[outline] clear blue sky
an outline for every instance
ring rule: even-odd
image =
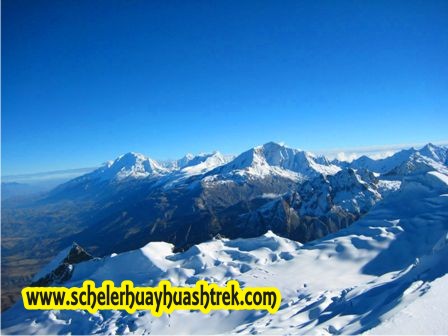
[[[127,151],[139,151],[156,159],[175,158],[189,152],[220,150],[225,153],[238,153],[252,146],[273,140],[286,142],[290,146],[311,150],[447,140],[448,133],[448,1],[232,1],[38,0],[2,0],[2,174],[13,174],[93,166]]]

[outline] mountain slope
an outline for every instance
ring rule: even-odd
[[[272,315],[255,311],[215,311],[207,315],[198,312],[178,311],[157,319],[145,312],[128,313],[103,311],[88,317],[82,311],[25,311],[20,302],[2,315],[3,333],[50,334],[71,332],[76,334],[95,333],[107,334],[140,333],[171,334],[178,333],[210,334],[214,333],[317,334],[355,334],[380,326],[383,319],[391,319],[397,312],[416,305],[427,297],[431,298],[432,287],[438,288],[441,281],[446,286],[448,267],[446,261],[448,257],[448,176],[434,171],[409,176],[403,181],[400,190],[375,205],[363,218],[344,230],[317,241],[302,245],[270,233],[258,238],[230,240],[215,240],[197,245],[180,254],[173,254],[172,245],[165,243],[150,243],[141,249],[105,258],[100,262],[92,260],[75,265],[72,277],[65,285],[78,287],[84,279],[92,279],[98,284],[109,278],[117,283],[130,278],[137,285],[152,286],[162,279],[169,279],[174,285],[190,285],[202,278],[222,285],[229,279],[237,279],[244,286],[277,286],[282,294],[282,304],[277,314]],[[432,324],[433,332],[442,333],[447,330],[435,328]],[[432,319],[421,321],[430,326]]]
[[[222,232],[225,236],[234,238],[241,237],[253,237],[255,233],[262,234],[270,229],[277,234],[302,242],[318,239],[348,226],[361,216],[369,211],[372,206],[382,198],[378,191],[379,181],[372,175],[372,182],[367,183],[353,169],[347,169],[330,176],[319,175],[299,185],[292,191],[282,195],[266,194],[254,199],[250,202],[241,202],[219,213],[219,217],[223,218]]]
[[[419,155],[430,159],[440,164],[445,165],[448,163],[448,147],[436,146],[430,143],[418,150],[414,148],[402,150],[386,158],[375,160],[365,156],[363,156],[351,162],[349,166],[355,169],[366,169],[370,171],[382,174],[387,173],[408,161],[415,155]]]
[[[111,162],[108,162],[102,167],[84,176],[87,179],[93,179],[98,178],[102,180],[109,180],[111,179],[119,181],[129,178],[145,178],[151,176],[159,176],[168,173],[168,170],[163,167],[154,160],[138,153],[130,152],[121,156]]]
[[[277,175],[294,180],[301,180],[321,174],[334,174],[340,169],[327,161],[317,160],[312,154],[287,147],[273,142],[268,143],[251,149],[243,153],[227,164],[212,171],[209,175],[220,175],[224,178],[229,178],[233,176],[252,178],[262,178],[271,175]]]
[[[8,293],[11,286],[15,294],[7,297],[16,297],[20,287],[26,285],[40,266],[75,240],[95,255],[100,256],[137,249],[151,241],[166,241],[174,244],[178,251],[220,235],[231,238],[259,236],[269,230],[284,237],[295,239],[303,243],[323,237],[348,226],[366,214],[372,206],[386,196],[395,192],[407,177],[433,170],[446,173],[447,167],[442,162],[446,148],[429,145],[419,150],[404,151],[389,173],[374,174],[363,168],[338,167],[321,157],[273,143],[269,143],[250,150],[232,159],[217,152],[195,156],[189,155],[173,164],[159,163],[140,154],[128,153],[110,162],[94,172],[72,180],[43,195],[12,205],[2,204],[2,264],[5,269],[3,280],[3,293]]]

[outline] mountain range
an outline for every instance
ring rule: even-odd
[[[398,192],[407,181],[434,171],[448,176],[448,148],[429,144],[420,149],[404,150],[384,159],[376,160],[365,157],[349,162],[331,161],[324,157],[271,142],[251,149],[237,156],[224,155],[218,152],[196,155],[189,154],[178,160],[159,162],[139,153],[130,152],[106,163],[96,170],[66,182],[47,192],[18,200],[13,198],[2,201],[2,238],[3,292],[7,300],[4,309],[15,301],[21,287],[39,279],[33,279],[42,266],[75,242],[92,255],[98,257],[135,250],[151,242],[162,241],[172,244],[174,252],[180,252],[217,237],[229,239],[254,238],[269,232],[284,238],[303,243],[323,238],[350,227]]]
[[[282,292],[282,303],[276,315],[255,311],[215,311],[207,315],[191,311],[182,311],[156,318],[145,312],[101,311],[93,315],[80,311],[26,311],[20,301],[2,315],[2,332],[13,334],[129,334],[174,334],[179,333],[202,334],[231,333],[258,334],[358,334],[443,333],[447,331],[445,293],[448,286],[448,185],[447,148],[428,145],[418,150],[405,150],[385,159],[373,160],[362,157],[350,163],[336,162],[273,143],[269,143],[250,150],[232,159],[217,153],[185,158],[171,163],[159,163],[140,154],[130,153],[120,157],[95,171],[61,185],[43,197],[31,200],[25,206],[41,209],[75,203],[91,206],[83,212],[86,220],[79,230],[53,242],[65,247],[60,249],[59,254],[30,281],[44,285],[80,286],[83,280],[91,279],[98,285],[107,278],[117,283],[130,279],[138,286],[153,286],[163,279],[168,279],[175,285],[188,286],[201,279],[222,285],[230,279],[236,279],[244,286],[276,286]]]
[[[190,155],[169,164],[163,164],[137,153],[128,153],[92,172],[61,185],[48,194],[41,202],[67,200],[74,201],[79,200],[93,202],[99,214],[94,216],[99,219],[71,238],[99,255],[124,251],[144,245],[148,241],[168,241],[180,249],[208,240],[218,234],[229,238],[252,237],[262,234],[269,229],[278,234],[302,242],[322,237],[349,225],[368,211],[377,202],[408,175],[433,170],[446,172],[447,149],[429,144],[419,150],[412,149],[399,152],[388,158],[375,161],[362,157],[345,166],[332,163],[324,157],[316,157],[310,153],[290,148],[272,142],[251,149],[233,158],[224,156],[218,152],[196,156]],[[98,242],[97,235],[105,238]],[[69,241],[63,241],[61,245],[68,245]]]

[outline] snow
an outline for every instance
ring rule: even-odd
[[[341,168],[320,157],[316,157],[311,153],[294,149],[272,142],[255,147],[241,154],[230,162],[212,171],[212,175],[220,175],[224,178],[231,178],[234,176],[252,178],[263,178],[274,175],[279,176],[295,181],[301,181],[307,178],[318,174],[331,175],[337,173]]]
[[[443,146],[436,146],[430,143],[420,149],[419,152],[420,154],[429,158],[437,162],[444,163],[448,163],[448,148]]]
[[[196,156],[189,154],[178,160],[170,174],[167,175],[160,179],[157,185],[162,185],[166,189],[171,188],[183,183],[191,177],[203,175],[216,168],[223,165],[233,159],[233,156],[224,155],[219,152],[215,152],[210,154],[200,154]]]
[[[375,160],[366,156],[363,156],[351,162],[350,165],[353,168],[364,168],[377,173],[385,174],[404,164],[413,158],[419,158],[424,157],[426,161],[431,160],[428,164],[432,166],[437,165],[446,165],[448,161],[448,148],[443,146],[436,146],[432,144],[427,144],[427,145],[418,150],[413,148],[402,150],[386,158]]]
[[[226,163],[227,161],[226,157],[219,152],[216,152],[212,154],[207,154],[196,157],[191,158],[191,160],[187,164],[182,167],[181,172],[187,175],[192,176],[196,175],[203,174],[209,171]]]
[[[73,265],[72,277],[64,286],[80,286],[85,279],[92,279],[98,286],[105,280],[113,280],[117,285],[124,280],[132,280],[136,286],[153,286],[163,279],[168,279],[175,285],[190,286],[200,279],[223,285],[230,279],[237,279],[242,286],[276,286],[282,294],[282,304],[276,315],[255,311],[214,311],[206,316],[199,312],[179,311],[156,319],[147,312],[137,312],[131,315],[121,311],[101,311],[92,315],[84,311],[25,311],[21,301],[2,314],[2,334],[131,334],[214,334],[218,333],[271,334],[404,334],[413,333],[442,334],[448,331],[446,293],[448,286],[448,186],[447,149],[429,144],[420,150],[412,149],[401,151],[385,159],[375,160],[366,157],[353,161],[350,168],[340,168],[322,157],[274,143],[268,143],[245,152],[233,159],[219,153],[188,155],[170,165],[163,165],[138,153],[127,153],[80,179],[120,180],[154,178],[166,187],[186,182],[192,176],[205,183],[230,183],[234,180],[262,179],[274,175],[297,182],[297,190],[310,192],[301,194],[301,215],[325,215],[329,205],[361,214],[370,209],[362,218],[344,230],[305,245],[277,236],[271,232],[256,238],[228,240],[216,239],[196,245],[181,253],[174,253],[172,244],[161,242],[152,242],[138,249]],[[67,255],[70,247],[63,251],[34,277],[34,282],[54,269]],[[259,210],[269,211],[281,195],[265,192],[260,197],[272,199]]]
[[[58,267],[68,255],[72,247],[73,246],[69,246],[58,253],[58,255],[49,263],[41,269],[38,273],[33,276],[32,282],[34,282],[40,279]]]
[[[437,171],[430,171],[432,172],[428,172],[428,174],[434,176],[447,185],[448,185],[448,176]]]
[[[368,332],[366,334],[379,335],[392,335],[429,334],[427,335],[445,334],[448,330],[448,319],[446,318],[448,309],[448,301],[445,296],[448,292],[448,274],[431,282],[431,286],[424,287],[426,292],[425,294],[418,297],[413,301],[393,314],[387,316],[383,319],[381,324]]]
[[[209,153],[211,154],[204,153],[197,155],[187,154],[179,160],[158,162],[139,153],[131,152],[120,156],[114,160],[106,162],[103,166],[91,173],[69,182],[70,184],[97,179],[103,181],[125,182],[131,180],[139,180],[149,178],[157,178],[157,185],[165,185],[165,188],[169,188],[181,183],[190,177],[203,174],[230,161],[233,157],[228,155],[224,155],[219,152]]]
[[[305,245],[277,236],[271,232],[257,238],[231,240],[217,239],[197,245],[182,253],[174,253],[172,244],[160,242],[150,243],[140,249],[97,260],[92,260],[75,265],[72,277],[65,286],[78,286],[86,279],[92,279],[97,285],[109,278],[117,284],[126,279],[132,279],[136,286],[152,286],[162,279],[168,279],[175,285],[192,285],[201,278],[222,285],[229,279],[236,279],[244,286],[277,286],[282,294],[282,303],[278,312],[273,315],[258,311],[214,311],[206,316],[199,312],[179,311],[155,319],[147,312],[137,312],[131,315],[121,311],[101,311],[93,315],[82,311],[25,311],[21,302],[2,314],[2,333],[59,334],[63,333],[84,334],[100,333],[105,334],[149,333],[162,334],[214,334],[218,333],[271,334],[356,334],[369,331],[373,334],[422,332],[438,334],[446,332],[446,299],[448,263],[448,176],[438,171],[408,176],[396,192],[377,204],[361,219],[346,229]]]
[[[280,197],[283,194],[269,193],[263,193],[261,196],[262,198],[273,199]]]
[[[311,177],[321,174],[326,176],[335,174],[348,165],[355,169],[365,169],[378,174],[386,174],[395,169],[396,175],[404,175],[418,172],[436,170],[448,173],[446,166],[448,158],[448,148],[429,144],[419,150],[413,148],[400,151],[389,157],[377,160],[364,156],[349,163],[335,161],[331,163],[325,156],[316,156],[312,153],[295,149],[274,142],[270,142],[260,146],[255,147],[235,157],[222,154],[218,152],[195,155],[188,153],[182,159],[158,162],[139,153],[131,152],[120,156],[114,160],[106,162],[101,168],[72,181],[79,182],[87,181],[91,179],[122,181],[159,177],[159,184],[166,184],[166,188],[174,186],[193,176],[203,175],[204,182],[213,180],[217,183],[227,180],[238,179],[262,179],[272,176],[277,176],[297,182],[301,182]]]
[[[380,179],[378,183],[378,187],[379,189],[381,194],[388,192],[392,192],[396,191],[400,188],[401,184],[401,181],[393,180],[384,180]]]
[[[151,176],[160,176],[168,173],[170,171],[165,168],[156,161],[143,155],[143,154],[132,152],[120,156],[113,161],[109,161],[103,166],[89,174],[86,175],[82,178],[98,178],[102,180],[113,180],[122,181],[130,178],[137,179],[145,178]]]

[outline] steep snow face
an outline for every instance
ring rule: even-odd
[[[201,154],[195,157],[191,157],[188,161],[184,161],[180,167],[182,173],[189,175],[194,175],[203,174],[211,170],[224,164],[229,161],[228,158],[219,152],[215,152],[211,154]]]
[[[425,146],[419,150],[419,153],[423,156],[427,157],[439,163],[441,163],[448,164],[448,148],[446,147],[434,145],[430,143]]]
[[[162,161],[161,164],[163,167],[169,170],[174,173],[178,172],[186,168],[196,166],[201,166],[197,169],[193,170],[196,175],[196,171],[202,173],[217,167],[234,159],[234,155],[226,155],[222,154],[218,151],[211,153],[203,153],[196,155],[188,153],[180,159],[174,160]]]
[[[443,173],[448,174],[448,167],[445,165],[427,156],[423,156],[420,152],[415,152],[417,153],[412,154],[409,158],[399,165],[384,175],[384,177],[393,177],[402,179],[410,175],[415,175],[424,173],[432,171],[438,171]]]
[[[213,171],[212,174],[220,174],[225,176],[234,175],[254,177],[265,177],[271,175],[278,175],[295,180],[301,179],[317,175],[318,173],[327,174],[334,174],[341,169],[320,158],[317,162],[312,154],[307,152],[289,148],[273,142],[271,142],[262,146],[258,146],[243,153],[227,164]]]
[[[137,153],[131,152],[120,156],[113,161],[107,163],[102,167],[87,175],[91,178],[98,178],[104,180],[115,180],[119,181],[130,178],[136,179],[149,177],[150,176],[160,176],[168,173],[168,170],[160,165],[156,161]]]
[[[122,311],[101,311],[93,315],[80,311],[26,311],[20,302],[2,314],[2,332],[6,334],[61,334],[70,332],[74,334],[127,334],[131,333],[172,334],[180,333],[195,334],[235,333],[252,334],[358,334],[372,329],[373,334],[388,332],[399,333],[410,329],[393,322],[410,320],[402,312],[420,312],[423,307],[431,308],[433,315],[418,320],[420,329],[437,333],[446,333],[446,300],[440,300],[447,286],[448,254],[448,176],[440,172],[432,172],[408,175],[401,185],[399,190],[375,205],[365,216],[349,227],[325,238],[303,245],[277,236],[270,232],[258,238],[229,240],[215,240],[197,245],[182,253],[172,253],[172,245],[165,243],[150,243],[140,249],[96,260],[91,260],[75,265],[72,276],[65,286],[78,286],[86,279],[92,279],[99,286],[103,280],[112,279],[117,285],[123,280],[132,279],[136,286],[154,286],[162,279],[168,279],[175,285],[192,285],[201,278],[222,285],[229,279],[236,279],[244,286],[277,286],[282,294],[282,303],[278,312],[273,315],[257,311],[214,311],[207,315],[198,312],[180,311],[154,319],[148,312],[140,312],[130,315]],[[350,172],[337,178],[343,181],[365,186],[368,190],[371,186],[356,173]]]
[[[205,174],[210,171],[230,161],[233,157],[224,155],[219,152],[213,152],[215,153],[204,154],[200,154],[194,157],[191,153],[176,161],[171,170],[171,173],[159,180],[158,185],[163,185],[164,189],[169,189],[182,184],[191,177]]]
[[[195,158],[199,158],[205,155],[200,155],[196,156],[190,153],[187,153],[185,156],[180,159],[175,161],[175,164],[177,168],[182,168],[189,165],[189,163],[193,161]]]
[[[382,159],[374,160],[366,156],[362,156],[355,160],[350,163],[350,167],[357,169],[365,169],[369,170],[373,172],[382,173],[386,173],[408,160],[410,156],[417,152],[414,148],[410,148],[412,149],[403,150],[396,153],[389,157]]]
[[[160,179],[159,183],[165,183],[171,179],[176,180],[179,176],[186,177],[203,174],[229,161],[231,157],[216,152],[209,154],[200,154],[196,156],[189,154],[178,160],[160,163],[139,153],[130,152],[121,156],[114,160],[107,162],[103,167],[72,181],[79,182],[93,180],[111,180],[119,182],[123,181],[148,178],[148,177],[165,179]]]
[[[333,205],[341,208],[346,211],[356,214],[362,214],[367,212],[378,201],[382,198],[380,193],[378,191],[378,181],[372,174],[365,171],[360,171],[356,172],[349,168],[350,169],[343,170],[334,175],[329,177],[329,182],[332,188],[331,192],[332,196]]]
[[[374,160],[366,156],[363,156],[349,164],[349,166],[355,169],[363,168],[375,172],[383,174],[388,173],[416,157],[424,157],[442,165],[446,165],[448,162],[448,148],[443,146],[437,146],[430,143],[418,150],[413,148],[400,151],[389,157],[382,159]]]
[[[371,176],[372,180],[367,182],[358,173],[351,169],[346,169],[327,177],[321,176],[306,182],[297,188],[297,192],[300,197],[300,201],[296,205],[296,209],[300,216],[325,217],[330,217],[329,212],[337,213],[341,210],[352,215],[356,218],[360,215],[365,213],[383,197],[378,191],[378,181]]]
[[[300,202],[295,206],[301,216],[311,216],[315,217],[326,216],[331,211],[336,213],[340,209],[353,215],[358,216],[368,211],[377,201],[381,199],[381,196],[377,189],[378,180],[371,183],[366,182],[353,169],[349,169],[341,171],[334,175],[327,177],[322,176],[306,182],[299,186],[297,191],[300,196]]]
[[[378,191],[378,180],[371,176],[371,181],[364,179],[352,169],[340,171],[334,175],[328,176],[321,175],[310,179],[298,185],[296,190],[273,198],[262,197],[254,200],[252,204],[262,204],[247,213],[238,213],[238,217],[226,222],[226,227],[234,225],[237,232],[244,236],[250,236],[251,230],[258,229],[261,233],[263,228],[271,230],[277,234],[302,242],[308,242],[338,231],[349,226],[372,208],[383,197]]]
[[[64,250],[51,262],[37,274],[33,278],[31,286],[49,286],[56,283],[62,283],[70,279],[73,269],[73,265],[80,263],[87,260],[93,259],[93,257],[77,244],[73,243],[71,247]]]

